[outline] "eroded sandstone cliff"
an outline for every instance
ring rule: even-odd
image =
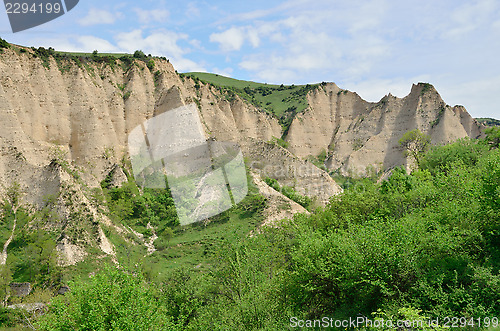
[[[308,95],[309,107],[308,111],[297,116],[292,123],[287,138],[290,151],[301,158],[310,155],[317,155],[323,151],[327,151],[328,157],[326,164],[330,170],[340,169],[343,174],[364,175],[367,168],[373,167],[378,170],[387,171],[397,166],[406,165],[407,161],[403,154],[398,142],[404,133],[416,129],[430,135],[434,144],[442,144],[466,137],[476,138],[481,135],[481,126],[467,112],[463,106],[451,107],[445,103],[431,84],[420,83],[413,86],[409,95],[403,98],[398,98],[389,94],[376,103],[365,102],[356,93],[341,89],[334,84],[329,84],[320,87]]]
[[[308,108],[294,118],[285,138],[288,144],[288,151],[279,146],[264,143],[283,135],[283,130],[277,119],[235,95],[228,96],[212,85],[195,83],[192,79],[180,77],[168,60],[154,59],[154,69],[137,60],[130,65],[112,65],[90,61],[84,64],[58,62],[53,58],[41,59],[30,49],[7,49],[0,56],[0,182],[4,188],[15,180],[25,188],[27,200],[36,205],[43,205],[43,197],[58,191],[60,181],[49,165],[55,160],[81,173],[81,182],[90,187],[96,187],[119,164],[123,164],[127,157],[127,138],[132,129],[161,112],[191,103],[197,104],[207,139],[239,142],[247,158],[259,161],[250,164],[259,166],[258,173],[267,165],[284,167],[281,172],[264,172],[263,176],[275,177],[283,185],[293,185],[303,194],[319,196],[325,202],[330,195],[341,191],[337,184],[322,170],[304,160],[325,151],[328,155],[325,164],[329,171],[339,170],[343,174],[364,174],[368,168],[386,171],[407,162],[397,142],[404,133],[416,128],[430,135],[434,143],[443,143],[464,137],[478,137],[481,133],[481,127],[462,106],[449,107],[430,84],[413,85],[409,96],[397,98],[389,94],[377,103],[366,102],[356,93],[341,89],[333,83],[322,84],[307,94]],[[297,174],[300,167],[310,169],[301,177],[275,175],[276,173]],[[311,188],[324,187],[320,192]]]

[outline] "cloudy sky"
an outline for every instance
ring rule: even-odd
[[[240,1],[226,0],[200,1],[151,1],[81,0],[77,7],[64,16],[39,27],[12,34],[5,10],[0,10],[0,36],[10,42],[30,46],[45,46],[67,51],[132,52],[140,48],[144,53],[168,57],[179,72],[196,71],[207,71],[226,75],[240,79],[271,83],[300,84],[328,81],[357,92],[368,101],[377,101],[389,92],[401,98],[409,93],[412,84],[420,81],[433,83],[448,104],[463,104],[474,117],[500,117],[500,0],[343,0],[265,0]]]

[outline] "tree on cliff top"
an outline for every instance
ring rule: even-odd
[[[417,166],[420,167],[421,158],[424,152],[428,150],[431,142],[431,137],[423,133],[418,129],[416,129],[405,133],[401,139],[400,138],[399,143],[405,150],[405,156],[409,156],[413,158]]]

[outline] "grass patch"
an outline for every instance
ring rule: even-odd
[[[304,111],[309,106],[306,97],[309,92],[316,89],[321,84],[303,85],[276,85],[239,80],[215,74],[207,73],[192,72],[190,73],[181,74],[182,78],[187,77],[195,80],[195,86],[199,86],[199,82],[210,84],[218,88],[221,93],[225,95],[227,100],[230,101],[237,95],[258,108],[278,118],[284,132],[283,136],[286,136],[290,125],[296,115]]]

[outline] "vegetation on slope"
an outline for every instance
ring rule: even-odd
[[[134,54],[120,53],[100,53],[96,50],[91,53],[77,52],[67,52],[57,51],[51,47],[47,49],[43,47],[33,47],[29,48],[10,44],[4,40],[0,38],[0,55],[4,48],[11,48],[19,54],[28,54],[41,60],[43,65],[46,69],[50,69],[50,63],[51,59],[55,60],[59,69],[62,73],[69,72],[74,65],[89,70],[93,75],[93,70],[88,64],[98,64],[104,66],[109,66],[113,70],[118,66],[127,71],[136,61],[140,61],[144,62],[149,70],[153,71],[155,65],[153,60],[158,59],[169,61],[166,57],[154,57],[150,54],[146,55],[140,50],[135,51]]]
[[[500,120],[495,119],[491,118],[476,118],[476,120],[480,123],[484,124],[486,126],[500,126]]]
[[[147,323],[154,321],[157,330],[274,330],[290,328],[291,319],[320,319],[325,316],[336,319],[346,319],[360,316],[397,319],[456,316],[467,319],[499,316],[500,309],[500,149],[484,140],[463,139],[449,145],[433,147],[422,156],[419,169],[409,174],[402,168],[395,170],[390,178],[380,183],[364,181],[332,198],[328,206],[309,215],[298,215],[292,220],[284,220],[277,228],[262,228],[259,234],[248,236],[236,230],[245,222],[238,216],[233,228],[218,227],[234,221],[233,215],[244,212],[263,201],[255,194],[245,207],[239,207],[205,228],[201,225],[177,231],[165,251],[175,255],[175,246],[184,235],[199,236],[203,254],[204,268],[197,268],[188,263],[175,266],[167,255],[156,252],[151,258],[145,257],[142,265],[136,260],[127,264],[123,255],[120,270],[101,267],[95,278],[78,280],[70,286],[76,290],[53,300],[49,313],[36,322],[41,330],[84,329],[86,325],[96,325],[103,329],[118,329],[120,325],[129,325],[131,316],[137,316],[137,324],[130,329],[148,329]],[[201,241],[218,230],[224,230],[209,244]],[[86,311],[98,312],[98,316],[81,313]],[[157,266],[155,270],[148,269],[151,264]]]
[[[187,77],[193,79],[198,86],[200,82],[212,85],[216,87],[222,92],[230,96],[236,94],[246,101],[278,118],[284,132],[283,136],[285,136],[292,121],[298,113],[302,112],[309,106],[306,97],[309,92],[317,88],[321,84],[303,85],[271,85],[247,81],[238,80],[216,74],[193,72],[181,74],[181,77]]]

